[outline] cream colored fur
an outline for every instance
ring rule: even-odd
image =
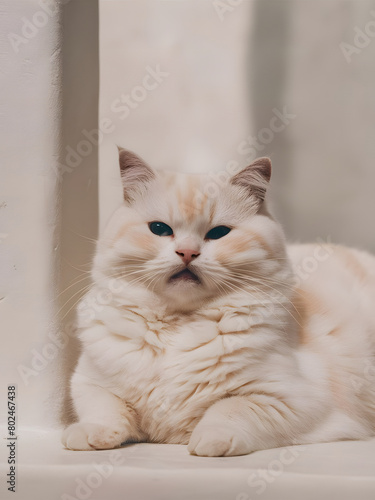
[[[78,308],[78,326],[82,343],[82,353],[71,383],[72,397],[78,420],[64,431],[63,442],[68,449],[83,450],[113,448],[128,440],[186,444],[191,454],[206,456],[239,455],[262,449],[300,443],[367,438],[375,433],[375,258],[363,252],[332,245],[306,245],[286,247],[282,230],[268,213],[263,197],[270,173],[268,159],[262,159],[230,179],[217,195],[206,188],[211,180],[204,176],[154,172],[133,154],[122,150],[120,154],[125,203],[113,216],[98,246],[92,273],[93,286]],[[169,281],[170,277],[184,267],[176,250],[188,247],[201,254],[188,265],[201,280],[200,284],[187,280]],[[147,227],[151,221],[161,221],[173,228],[174,236],[157,236]],[[231,233],[217,240],[204,240],[209,229],[221,225],[232,227]]]

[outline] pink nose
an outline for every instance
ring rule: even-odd
[[[177,251],[176,250],[176,254],[180,256],[185,265],[187,265],[193,260],[197,258],[200,254],[196,250],[186,249],[182,249]]]

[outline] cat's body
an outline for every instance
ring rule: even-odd
[[[306,245],[286,247],[281,227],[268,215],[263,199],[270,172],[268,160],[262,159],[230,179],[218,196],[208,196],[205,187],[208,180],[202,176],[155,174],[135,156],[122,150],[120,158],[126,202],[113,216],[99,245],[93,271],[94,285],[79,307],[79,326],[83,352],[72,380],[72,395],[79,422],[65,430],[63,442],[70,449],[112,448],[128,440],[188,444],[190,453],[212,456],[245,454],[255,450],[292,444],[368,437],[375,434],[375,313],[375,259],[366,253],[331,245]],[[152,226],[153,221],[163,221],[163,226]]]

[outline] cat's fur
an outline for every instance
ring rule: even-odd
[[[115,213],[98,245],[92,273],[94,285],[79,306],[79,328],[83,351],[71,383],[72,396],[78,421],[64,431],[63,442],[67,448],[81,450],[113,448],[128,440],[186,444],[190,453],[205,456],[239,455],[262,449],[298,443],[308,443],[346,439],[363,439],[375,434],[375,258],[363,252],[332,245],[306,245],[286,247],[281,227],[268,213],[264,199],[271,168],[270,161],[264,157],[231,177],[219,192],[206,188],[213,179],[206,176],[155,172],[133,153],[120,149],[120,162],[125,202]],[[183,279],[169,281],[171,276],[185,268],[181,255],[187,249],[195,252],[188,266],[202,282]],[[166,222],[174,231],[174,236],[157,236],[150,231],[148,224],[154,221]],[[205,240],[206,233],[220,224],[232,228],[228,235],[216,240]]]

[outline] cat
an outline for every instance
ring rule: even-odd
[[[187,445],[191,454],[201,456],[234,456],[274,447],[349,439],[366,439],[375,434],[375,258],[366,252],[329,244],[286,245],[283,229],[268,212],[266,195],[271,175],[271,161],[261,157],[244,169],[230,175],[225,183],[213,186],[212,177],[154,170],[135,154],[120,148],[119,158],[125,203],[114,213],[97,247],[92,272],[93,285],[78,307],[78,329],[83,351],[71,381],[72,401],[78,420],[63,431],[62,442],[66,448],[74,450],[112,449],[126,442],[173,443]]]

